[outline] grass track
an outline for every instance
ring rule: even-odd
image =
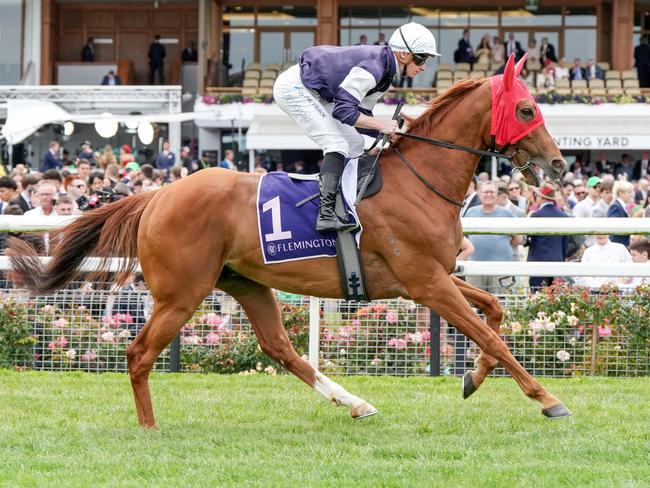
[[[511,379],[489,379],[471,399],[463,401],[460,394],[460,379],[338,378],[346,388],[377,406],[380,415],[360,421],[352,421],[344,408],[334,408],[292,376],[153,375],[151,383],[160,431],[143,431],[137,424],[128,376],[108,374],[17,372],[0,370],[0,486],[114,487],[177,486],[317,486],[574,487],[650,486],[650,379],[591,379],[542,381],[575,413],[569,420],[549,421],[542,416],[538,405],[526,399]]]

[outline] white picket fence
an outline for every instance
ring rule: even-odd
[[[590,218],[584,219],[564,218],[462,218],[463,231],[467,234],[515,235],[595,235],[599,234],[618,235],[650,235],[650,219],[638,218],[619,219],[611,218]],[[458,261],[456,272],[464,275],[515,276],[612,276],[620,277],[639,276],[650,276],[650,264],[626,263],[609,264],[605,263],[596,265],[585,263],[548,262],[494,262]],[[68,223],[76,217],[17,216],[3,215],[0,219],[0,232],[27,232],[48,231]],[[310,362],[313,366],[318,367],[320,326],[319,321],[320,300],[311,296],[310,303],[310,330],[309,353]],[[86,258],[79,269],[85,272],[99,269],[99,258]],[[116,271],[119,267],[122,258],[113,258],[109,265],[109,271]],[[0,261],[0,270],[5,271],[10,269],[8,257],[1,256]],[[50,258],[43,256],[42,261],[46,264]]]

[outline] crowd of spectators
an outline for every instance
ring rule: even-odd
[[[503,41],[500,37],[494,36],[491,41],[489,33],[484,35],[476,49],[472,45],[470,39],[470,32],[466,28],[463,32],[463,36],[458,42],[458,46],[454,53],[454,63],[467,63],[472,67],[476,64],[485,66],[490,65],[502,65],[496,72],[501,72],[506,61],[510,55],[514,55],[516,61],[520,60],[524,54],[528,53],[527,62],[539,67],[532,70],[527,69],[522,72],[522,76],[531,87],[544,88],[554,88],[558,80],[564,79],[573,81],[578,80],[591,80],[595,79],[604,80],[604,70],[592,59],[588,59],[585,64],[581,58],[575,58],[570,66],[565,58],[558,59],[555,46],[551,43],[547,37],[543,37],[538,47],[537,39],[531,39],[525,50],[512,32],[508,34],[507,39]],[[635,66],[640,88],[650,87],[650,48],[647,37],[642,36],[634,51]]]
[[[183,147],[178,158],[170,149],[169,143],[165,141],[153,164],[139,164],[131,148],[127,144],[114,151],[109,145],[96,152],[88,140],[81,145],[74,160],[61,160],[62,149],[57,141],[52,141],[42,158],[39,171],[31,171],[24,165],[18,165],[7,175],[0,178],[0,213],[15,215],[73,215],[125,196],[153,190],[182,178],[200,169],[203,165],[192,157],[190,147]],[[524,218],[563,217],[581,218],[598,217],[621,218],[650,217],[650,162],[648,152],[642,152],[638,159],[625,152],[617,162],[609,160],[603,151],[595,160],[587,161],[577,157],[561,181],[556,183],[547,182],[538,189],[530,189],[516,173],[514,177],[505,174],[493,182],[484,171],[470,184],[461,213],[462,217],[501,217]],[[646,262],[650,253],[650,242],[639,236],[490,236],[471,235],[464,241],[463,256],[472,260],[499,261],[507,260],[613,262]],[[534,277],[525,283],[512,276],[467,278],[481,288],[494,292],[506,293],[526,283],[533,289],[550,284],[556,277]],[[314,168],[300,160],[287,165],[258,155],[253,172],[263,174],[269,171],[311,172]],[[224,150],[223,159],[213,165],[236,171],[235,151]],[[597,287],[611,278],[584,278],[575,280],[584,285]],[[46,234],[41,240],[34,243],[41,254],[49,254],[49,242]],[[625,288],[639,283],[638,279],[614,280],[618,286]],[[0,234],[0,251],[4,251],[7,234]]]
[[[59,141],[52,141],[42,157],[38,168],[30,168],[24,164],[18,164],[11,171],[0,178],[0,210],[1,214],[58,216],[77,214],[132,194],[149,191],[171,183],[200,169],[203,165],[193,155],[188,145],[182,148],[179,161],[171,150],[168,140],[163,142],[161,152],[151,159],[154,164],[139,164],[132,148],[126,144],[117,149],[107,146],[96,152],[89,141],[84,141],[79,148],[75,158],[70,158],[68,151],[62,149]],[[42,238],[30,240],[41,254],[49,254],[48,235]],[[236,171],[233,151],[226,151],[225,163],[218,165]],[[5,252],[7,233],[0,233],[0,251]]]
[[[623,154],[620,161],[608,161],[603,152],[597,161],[585,163],[577,159],[560,182],[546,182],[538,189],[529,189],[521,179],[505,175],[496,181],[490,180],[487,173],[480,173],[467,192],[461,213],[463,217],[558,218],[588,218],[595,217],[618,218],[650,218],[650,187],[648,152],[643,152],[637,160],[629,154]],[[647,262],[650,255],[650,242],[643,236],[614,235],[578,236],[516,236],[471,235],[467,237],[475,250],[467,259],[481,261],[517,261],[522,260],[542,262],[579,261],[599,264],[604,263]],[[525,283],[512,276],[488,277],[467,277],[467,280],[485,290],[503,294],[513,292],[520,286],[529,286],[533,291],[558,279],[597,289],[607,282],[629,290],[644,282],[646,278],[576,277],[532,277]]]

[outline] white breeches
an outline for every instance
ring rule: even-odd
[[[273,93],[275,101],[302,129],[308,136],[320,146],[324,153],[338,152],[349,158],[359,157],[364,151],[364,140],[362,135],[358,133],[354,127],[342,123],[332,116],[333,103],[321,99],[316,93],[305,87],[300,78],[300,67],[295,65],[279,75],[274,85]]]

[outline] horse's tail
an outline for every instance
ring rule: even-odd
[[[126,198],[83,214],[71,223],[50,233],[50,242],[53,246],[52,259],[46,266],[42,264],[33,245],[17,238],[11,238],[7,251],[12,268],[8,277],[34,294],[46,294],[54,292],[69,283],[78,273],[77,269],[85,257],[92,256],[101,257],[100,268],[104,270],[110,258],[120,256],[125,258],[119,267],[114,281],[121,284],[136,268],[137,248],[137,237],[141,215],[156,192],[149,192]],[[106,271],[96,271],[91,273],[88,279],[104,279],[110,274]]]

